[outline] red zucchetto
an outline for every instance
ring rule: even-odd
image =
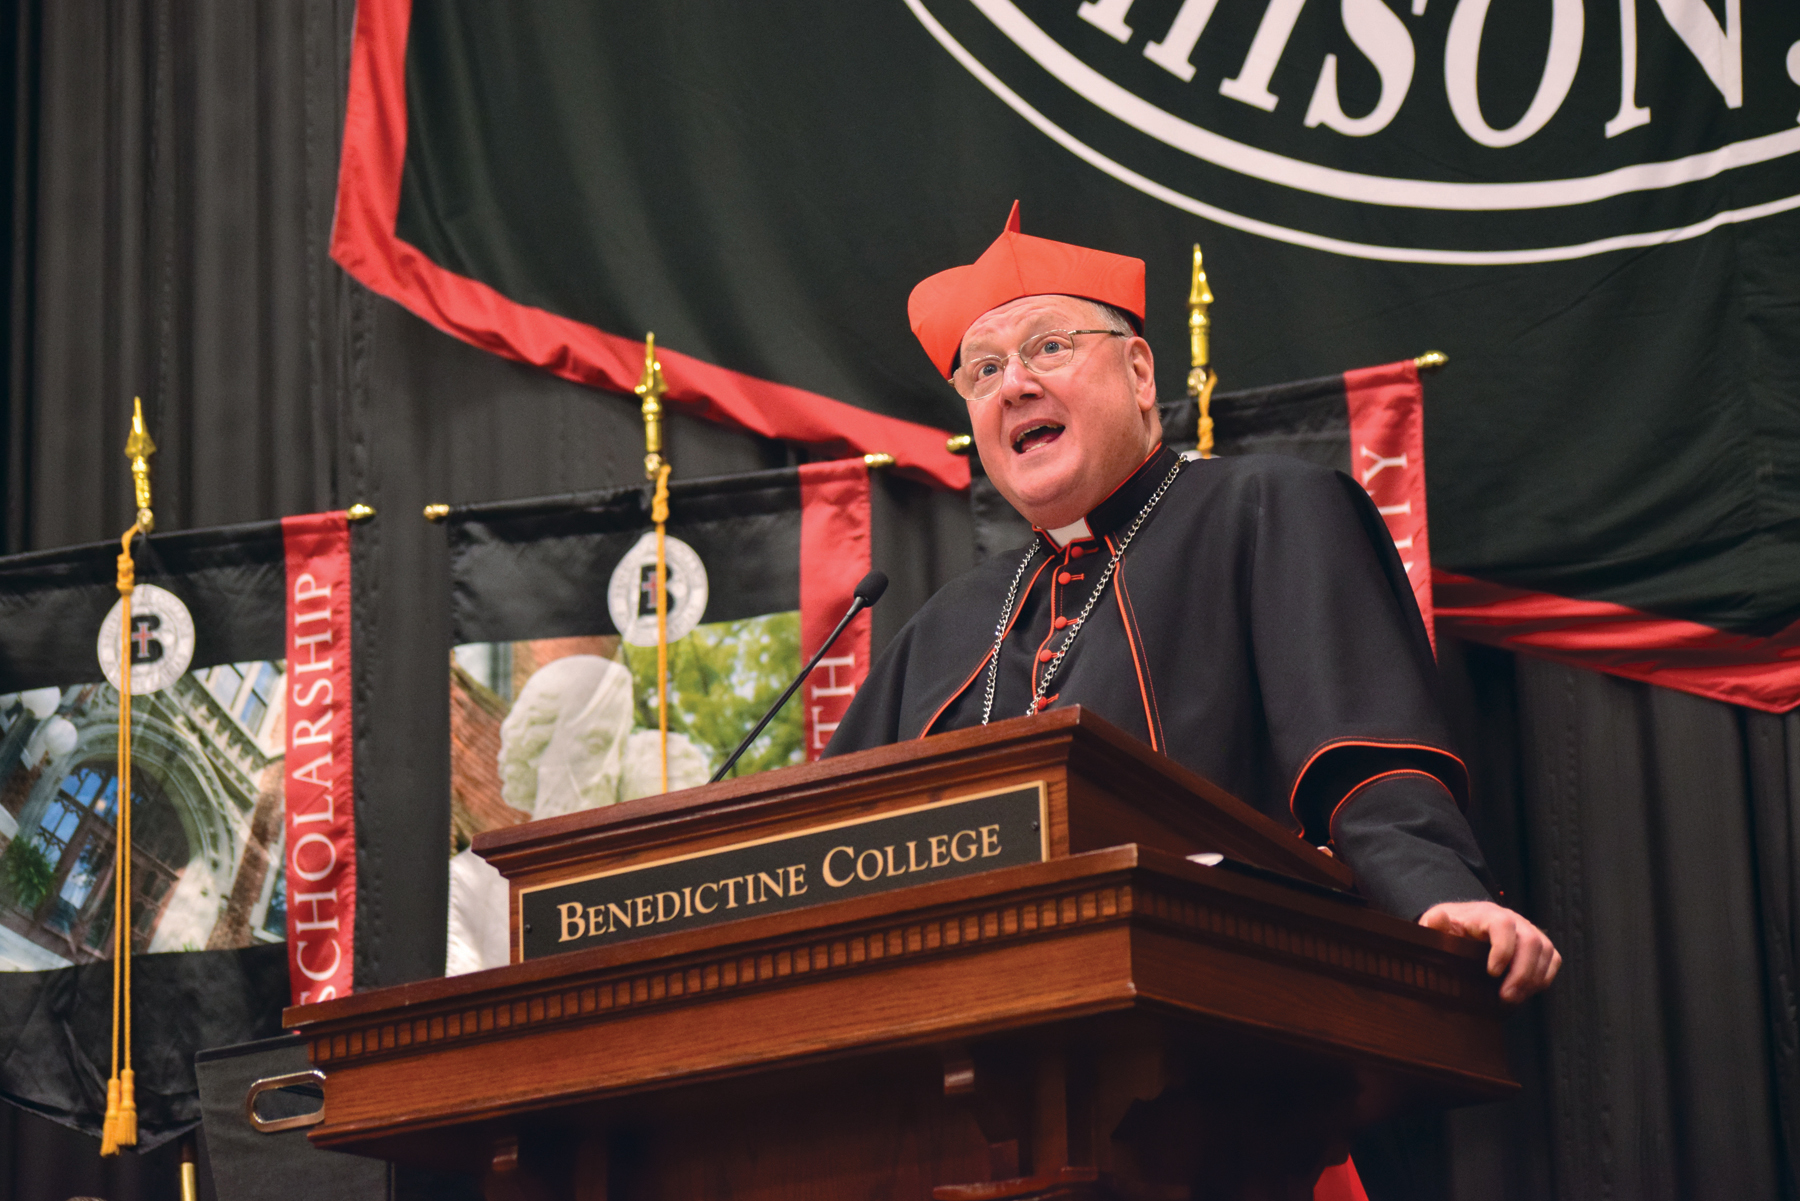
[[[1145,306],[1145,265],[1142,260],[1020,233],[1019,204],[1016,200],[1002,233],[973,264],[951,268],[928,277],[913,289],[907,306],[912,330],[941,374],[949,378],[965,332],[984,312],[1021,297],[1051,294],[1071,295],[1101,302],[1131,314],[1141,327]]]

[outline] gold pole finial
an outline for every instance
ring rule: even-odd
[[[1201,245],[1197,243],[1193,245],[1192,281],[1188,300],[1191,366],[1188,378],[1188,394],[1196,399],[1198,412],[1197,448],[1202,458],[1210,458],[1213,446],[1213,423],[1210,413],[1210,399],[1218,378],[1210,367],[1210,308],[1214,301],[1205,272]]]
[[[1432,350],[1426,352],[1414,359],[1415,368],[1420,372],[1431,372],[1442,369],[1448,364],[1448,356],[1441,352]]]
[[[646,478],[654,480],[663,464],[662,415],[663,411],[662,400],[667,391],[661,365],[656,356],[653,332],[646,335],[643,373],[633,392],[642,399],[642,412],[645,428],[645,464]]]
[[[143,533],[151,533],[154,524],[149,473],[149,458],[157,449],[146,428],[142,411],[141,397],[134,397],[134,409],[130,433],[125,448],[133,478],[136,508],[136,524]]]

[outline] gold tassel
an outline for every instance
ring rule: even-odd
[[[135,567],[131,552],[132,539],[153,529],[148,458],[157,450],[145,427],[140,398],[134,398],[134,413],[125,452],[131,464],[138,518],[122,537],[115,584],[120,594],[119,722],[117,756],[117,794],[113,932],[114,937],[111,1041],[112,1071],[108,1084],[101,1153],[104,1158],[116,1155],[121,1146],[135,1146],[138,1141],[135,1076],[131,1068],[131,915],[132,861],[131,633]]]
[[[121,595],[120,711],[117,756],[117,801],[115,858],[112,1053],[112,1075],[108,1082],[108,1104],[103,1129],[101,1156],[116,1155],[120,1146],[135,1146],[137,1139],[134,1075],[130,1068],[130,966],[131,810],[131,602],[135,584],[135,567],[130,551],[131,540],[141,531],[135,522],[122,538],[122,548],[117,560],[117,587]]]
[[[104,1157],[111,1157],[118,1153],[117,1131],[120,1105],[120,1079],[115,1075],[107,1082],[107,1107],[103,1125],[102,1145],[100,1154]]]
[[[137,1112],[135,1104],[134,1071],[128,1067],[121,1071],[121,1096],[116,1141],[119,1146],[134,1146],[138,1143]],[[129,1010],[129,999],[126,1008]]]
[[[666,592],[665,527],[668,516],[668,480],[671,468],[662,455],[662,401],[667,389],[660,363],[656,356],[654,334],[648,332],[645,343],[643,373],[633,392],[642,399],[641,412],[645,427],[645,477],[656,481],[652,515],[656,530],[656,595],[658,642],[658,672],[657,679],[662,791],[668,792],[667,599]]]
[[[114,938],[111,1039],[112,1064],[102,1142],[101,1156],[115,1156],[120,1145],[135,1145],[135,1107],[133,1103],[132,1137],[127,1141],[122,1137],[126,1082],[121,1074],[121,1035],[129,1020],[125,1012],[130,990],[126,976],[129,941],[121,945],[120,932],[126,923],[128,890],[130,785],[131,651],[131,602],[135,584],[135,568],[129,544],[140,528],[135,523],[122,538],[122,549],[118,557],[116,585],[120,593],[119,727],[117,745],[117,793],[113,931]]]
[[[1210,413],[1210,401],[1218,378],[1216,374],[1208,369],[1205,381],[1197,398],[1198,410],[1198,432],[1197,451],[1202,459],[1211,458],[1214,445],[1214,423]]]
[[[132,868],[133,826],[131,772],[132,755],[131,734],[130,660],[128,653],[122,658],[121,739],[117,829],[119,874],[119,914],[116,926],[115,961],[119,963],[121,1017],[120,1106],[114,1141],[120,1146],[136,1146],[138,1139],[132,1049]],[[130,591],[135,587],[135,580],[125,583],[121,569],[126,636],[125,643],[129,648]],[[127,552],[120,557],[128,564],[131,558]]]

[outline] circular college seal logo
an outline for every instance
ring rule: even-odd
[[[187,671],[195,651],[195,630],[190,611],[176,595],[155,585],[138,584],[132,592],[132,627],[130,632],[131,690],[134,695],[152,694],[166,688]],[[103,622],[96,643],[98,660],[107,681],[118,689],[120,681],[122,603],[116,603]]]
[[[925,29],[961,66],[1035,130],[1093,168],[1177,208],[1260,236],[1346,255],[1392,261],[1471,265],[1553,261],[1670,242],[1800,207],[1800,5],[1667,0],[1651,5],[1555,0],[1530,6],[1468,0],[1115,0],[904,0]]]
[[[608,608],[614,624],[627,644],[638,646],[655,646],[657,642],[655,579],[656,537],[653,532],[644,534],[613,570],[608,591]],[[667,638],[671,643],[687,635],[701,622],[709,599],[709,582],[703,562],[691,546],[672,536],[665,536],[665,556],[667,575]]]

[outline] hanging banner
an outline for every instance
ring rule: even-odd
[[[342,512],[285,518],[281,524],[286,560],[287,691],[285,788],[287,941],[294,1004],[305,1004],[347,995],[353,990],[356,865],[353,754],[349,525]]]
[[[1024,231],[1144,258],[1160,395],[1183,395],[1190,246],[1202,242],[1213,291],[1213,362],[1232,389],[1443,350],[1454,366],[1432,382],[1432,561],[1463,577],[1758,639],[1800,618],[1800,326],[1788,317],[1800,301],[1800,5],[1682,0],[1497,5],[1478,0],[1160,0],[898,0],[818,8],[699,2],[675,22],[655,7],[369,0],[359,5],[333,253],[352,275],[459,338],[589,384],[626,392],[637,375],[643,331],[656,330],[677,405],[760,432],[899,452],[906,468],[954,486],[963,480],[925,438],[868,420],[963,430],[964,408],[910,337],[907,292],[929,273],[976,258],[1020,199]],[[655,102],[643,101],[644,63],[656,63]]]
[[[1416,365],[1411,360],[1379,367],[1347,372],[1343,375],[1352,473],[1373,499],[1400,555],[1428,634],[1435,648],[1434,608],[1427,514],[1424,433],[1424,398]]]
[[[1217,455],[1272,453],[1298,457],[1340,470],[1358,481],[1369,494],[1396,547],[1429,635],[1436,643],[1424,452],[1424,393],[1416,363],[1405,361],[1270,387],[1215,394],[1211,403]],[[1199,411],[1192,398],[1159,405],[1167,443],[1180,450],[1195,446]]]
[[[453,651],[450,664],[453,840],[448,968],[451,974],[507,962],[506,884],[468,845],[481,831],[652,795],[662,788],[662,743],[657,712],[655,546],[648,487],[627,487],[569,496],[453,507],[445,520],[450,562]],[[793,679],[809,654],[840,619],[871,560],[869,471],[860,458],[765,472],[670,482],[665,545],[668,598],[668,778],[671,791],[703,784]],[[868,670],[870,630],[864,614],[731,770],[737,776],[811,760]]]
[[[313,972],[342,955],[333,988],[348,990],[354,915],[348,528],[341,512],[235,526],[155,534],[138,542],[129,658],[133,684],[131,936],[134,953],[146,955],[134,969],[140,1151],[190,1128],[198,1112],[190,1064],[195,1050],[277,1034],[282,1005],[324,984],[293,970],[288,950],[324,934],[338,940],[336,952],[310,942],[302,955]],[[0,558],[0,1004],[35,1029],[0,1075],[0,1095],[73,1127],[98,1135],[105,1103],[114,871],[118,856],[117,689],[122,656],[115,541]],[[330,852],[307,834],[330,831]],[[143,1019],[180,1012],[181,1021]]]
[[[800,607],[802,628],[801,657],[808,660],[831,633],[871,564],[870,524],[871,502],[868,470],[858,459],[800,466],[801,518]],[[866,609],[853,620],[804,685],[803,743],[806,760],[817,761],[870,668],[872,614]]]
[[[134,949],[145,952],[238,948],[285,939],[285,889],[282,878],[284,770],[286,747],[285,553],[279,522],[155,535],[137,543],[137,593],[130,646],[133,681]],[[118,691],[106,678],[118,675],[120,654],[115,542],[0,558],[0,895],[0,967],[41,970],[91,962],[110,955],[118,793],[116,756]]]
[[[1323,463],[1355,476],[1369,492],[1395,541],[1433,641],[1438,632],[1769,712],[1786,712],[1800,705],[1800,621],[1769,634],[1739,634],[1696,623],[1660,617],[1605,602],[1581,600],[1504,586],[1433,567],[1430,559],[1423,438],[1424,394],[1414,362],[1405,361],[1316,380],[1214,396],[1212,408],[1220,453],[1281,453]],[[1198,410],[1189,399],[1161,408],[1172,445],[1192,445]]]

